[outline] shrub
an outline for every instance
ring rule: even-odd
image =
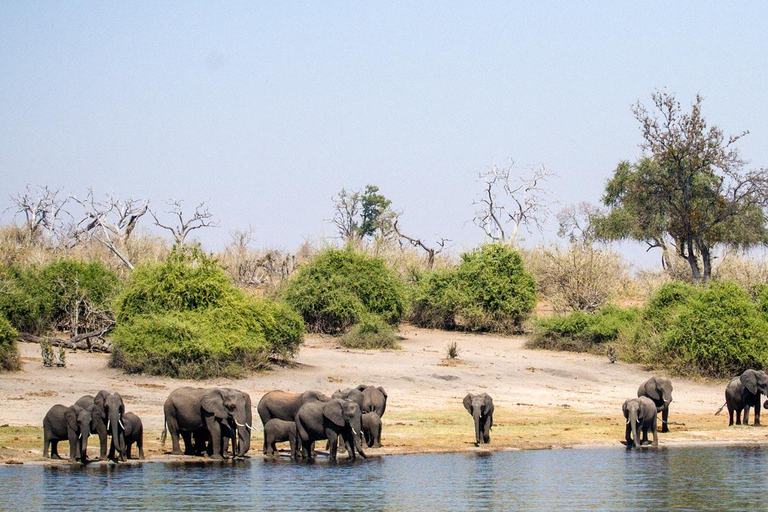
[[[395,272],[388,267],[383,259],[367,256],[348,247],[342,250],[331,248],[323,251],[296,272],[286,285],[283,294],[287,302],[302,315],[309,331],[334,334],[346,331],[367,313],[376,314],[389,324],[396,324],[402,316],[405,306],[404,285]]]
[[[145,373],[183,378],[239,377],[265,366],[270,356],[287,357],[296,353],[303,337],[303,326],[300,316],[285,305],[247,295],[235,287],[214,260],[199,252],[185,253],[174,251],[164,264],[147,265],[136,270],[117,301],[118,325],[112,336],[114,347],[110,364],[131,373]]]
[[[533,348],[541,348],[582,352],[605,353],[605,345],[618,339],[623,330],[630,328],[641,319],[641,311],[636,308],[620,308],[613,306],[608,306],[595,313],[587,313],[577,310],[566,315],[553,317],[540,320],[535,324],[533,336],[527,345]]]
[[[17,371],[21,369],[21,364],[20,357],[16,343],[18,333],[4,316],[0,315],[0,371]]]
[[[353,326],[349,331],[339,338],[339,344],[343,347],[357,349],[392,349],[399,348],[393,328],[378,315],[364,314],[358,323]]]
[[[681,308],[685,306],[690,300],[699,294],[700,289],[695,285],[679,281],[672,281],[662,285],[652,294],[644,313],[644,318],[655,328],[660,331],[664,330],[677,316]]]
[[[474,251],[462,255],[462,261],[458,267],[450,270],[440,270],[421,274],[412,292],[411,320],[419,326],[484,331],[515,331],[534,307],[536,300],[535,282],[532,276],[525,270],[519,253],[506,244],[485,244]]]

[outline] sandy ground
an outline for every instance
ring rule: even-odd
[[[163,403],[171,390],[185,385],[234,387],[250,393],[254,408],[263,394],[272,389],[291,391],[317,389],[329,394],[338,389],[364,383],[384,386],[389,396],[382,440],[385,448],[369,451],[382,454],[430,451],[475,450],[472,420],[463,408],[462,400],[467,392],[487,392],[493,397],[496,409],[491,449],[545,448],[603,444],[619,446],[625,426],[620,407],[625,399],[635,397],[638,386],[652,374],[637,366],[624,363],[611,364],[607,358],[581,354],[524,349],[525,338],[452,333],[406,327],[401,330],[401,350],[381,351],[344,350],[336,347],[333,338],[309,336],[294,365],[281,367],[241,380],[182,381],[156,377],[126,374],[106,367],[108,356],[78,352],[67,354],[67,368],[43,368],[38,345],[21,343],[24,371],[0,375],[0,458],[20,460],[40,459],[42,446],[41,425],[46,411],[56,403],[70,405],[80,397],[104,389],[121,392],[128,410],[140,415],[145,425],[146,452],[153,458],[164,458],[158,439],[163,427]],[[768,429],[749,427],[727,427],[727,411],[716,417],[713,413],[723,404],[725,381],[699,382],[675,379],[670,418],[672,432],[660,436],[662,445],[698,442],[768,442]],[[457,360],[446,360],[447,345],[456,341],[460,353]],[[259,455],[261,440],[260,424],[252,442],[251,456]],[[67,452],[65,442],[59,452]]]

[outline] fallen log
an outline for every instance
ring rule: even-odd
[[[112,343],[102,337],[111,330],[113,325],[103,328],[103,329],[82,334],[65,339],[50,337],[45,338],[32,335],[28,333],[19,333],[19,341],[31,343],[40,343],[47,342],[55,346],[78,350],[85,350],[92,352],[110,353],[112,350]]]

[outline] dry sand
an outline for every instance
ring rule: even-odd
[[[635,365],[609,362],[607,358],[583,354],[524,349],[525,338],[454,333],[405,327],[401,330],[401,350],[381,351],[346,350],[337,348],[332,337],[309,336],[294,365],[281,367],[240,380],[182,381],[150,376],[130,375],[106,367],[108,355],[82,353],[67,353],[67,368],[43,368],[38,345],[20,344],[24,369],[20,372],[0,375],[0,458],[30,461],[41,458],[41,423],[46,411],[56,403],[70,405],[80,397],[104,389],[121,392],[127,409],[141,416],[145,426],[146,450],[152,459],[165,459],[158,440],[163,427],[163,404],[170,391],[181,386],[231,386],[250,393],[254,407],[264,393],[275,388],[295,392],[313,388],[328,393],[362,383],[384,386],[389,396],[382,440],[384,448],[370,451],[375,454],[475,450],[472,418],[463,410],[462,399],[467,392],[487,392],[493,397],[496,409],[492,443],[483,449],[514,449],[606,445],[619,446],[625,426],[620,407],[625,399],[635,397],[638,386],[652,374]],[[660,436],[661,445],[701,442],[768,442],[768,429],[749,427],[727,427],[727,410],[717,417],[713,414],[724,402],[725,381],[697,382],[675,378],[670,418],[672,432]],[[251,456],[260,456],[261,436],[260,424],[252,442]],[[456,342],[460,352],[457,360],[445,360],[448,343]],[[59,452],[66,453],[66,442]]]

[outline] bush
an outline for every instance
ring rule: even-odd
[[[390,325],[377,315],[365,314],[358,323],[353,326],[350,331],[340,337],[339,344],[343,347],[357,349],[394,349],[399,348],[394,331]]]
[[[517,329],[536,304],[535,282],[532,276],[525,270],[519,253],[505,244],[487,244],[471,252],[462,255],[462,261],[457,268],[423,273],[418,279],[412,292],[411,319],[415,324],[426,327],[483,331],[513,331]]]
[[[21,364],[20,357],[16,343],[18,333],[6,318],[0,315],[0,371],[17,371],[21,369]]]
[[[288,357],[295,354],[302,341],[303,325],[300,316],[285,305],[247,295],[235,287],[215,261],[198,252],[186,254],[175,250],[164,264],[149,265],[136,269],[117,302],[118,325],[112,336],[114,347],[110,364],[131,373],[145,373],[183,378],[239,377],[266,366],[270,356]]]
[[[321,252],[307,264],[301,267],[288,282],[283,293],[285,300],[301,314],[309,331],[334,334],[346,331],[368,313],[377,315],[390,324],[396,324],[401,319],[405,306],[404,285],[395,272],[388,267],[383,259],[371,257],[348,248],[342,250],[331,248]]]
[[[641,317],[641,311],[636,308],[620,308],[613,306],[608,306],[595,313],[588,313],[578,310],[574,311],[567,315],[553,317],[540,320],[535,324],[533,336],[527,346],[534,348],[540,348],[581,352],[604,353],[606,344],[618,340],[623,330],[630,328],[636,324]]]

